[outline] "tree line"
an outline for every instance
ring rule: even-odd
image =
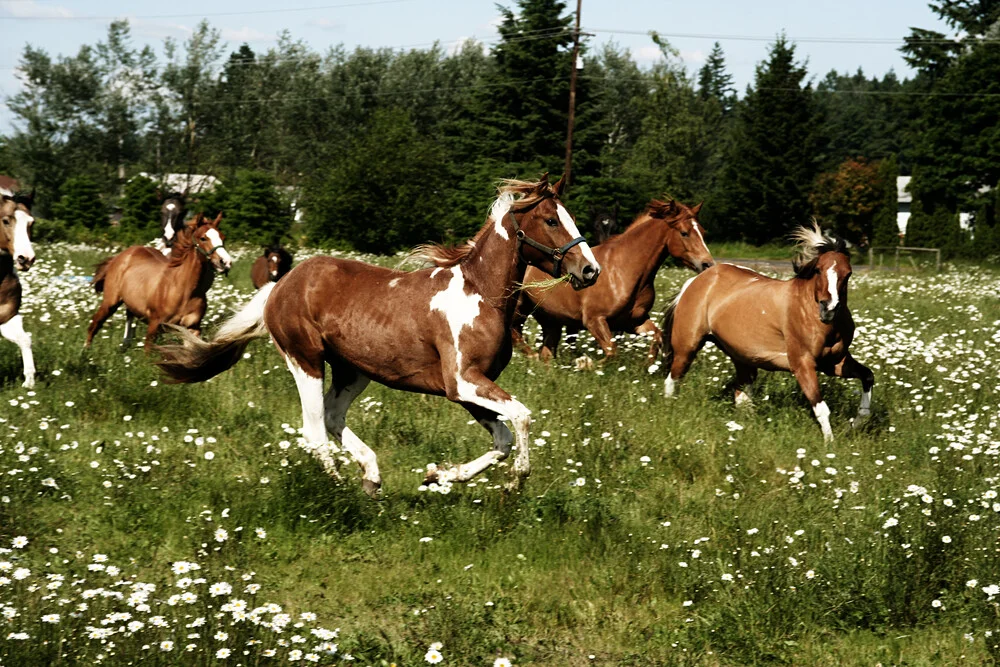
[[[56,220],[53,229],[133,238],[155,229],[158,207],[156,184],[135,174],[214,174],[225,186],[196,200],[196,210],[224,210],[231,236],[257,242],[289,234],[309,243],[387,252],[432,239],[456,240],[472,234],[482,222],[497,179],[562,173],[573,43],[572,16],[562,0],[518,0],[503,12],[496,45],[467,42],[456,49],[335,48],[321,54],[284,32],[274,48],[258,53],[245,44],[228,53],[218,31],[204,21],[184,43],[168,39],[159,58],[150,46],[136,46],[126,21],[113,22],[104,41],[59,58],[28,45],[20,60],[21,91],[7,100],[17,128],[0,142],[0,169],[38,188],[38,215]],[[896,244],[896,175],[912,175],[913,209],[905,242],[978,257],[1000,256],[1000,228],[997,223],[1000,134],[1000,1],[935,0],[929,5],[960,38],[914,28],[901,49],[916,73],[910,79],[833,71],[820,78],[810,76],[793,43],[780,35],[766,50],[750,85],[738,95],[719,43],[693,77],[667,40],[651,32],[663,58],[647,69],[614,44],[584,49],[578,74],[572,184],[567,203],[585,225],[599,210],[617,210],[623,226],[654,196],[705,202],[702,219],[713,239],[738,239],[757,244],[782,239],[789,229],[814,217],[856,243]],[[121,221],[115,233],[106,226],[109,210],[119,208]],[[291,198],[304,214],[303,224],[291,223]]]

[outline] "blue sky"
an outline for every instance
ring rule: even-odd
[[[245,41],[256,50],[266,50],[284,28],[322,52],[332,45],[422,48],[436,40],[448,47],[465,39],[494,40],[498,12],[492,0],[285,0],[281,3],[258,0],[174,0],[168,3],[145,0],[0,0],[0,94],[5,98],[20,88],[14,72],[24,45],[31,44],[54,54],[74,54],[81,45],[102,40],[110,17],[130,18],[136,41],[160,47],[167,36],[183,40],[203,16],[222,31],[225,40],[233,50]],[[880,74],[892,69],[904,77],[910,74],[897,49],[911,26],[944,29],[923,0],[754,1],[705,0],[681,2],[672,0],[583,0],[582,25],[593,34],[592,46],[612,41],[630,49],[638,62],[648,66],[659,56],[647,33],[652,29],[668,37],[692,73],[700,67],[715,40],[723,45],[728,67],[741,91],[752,80],[755,65],[765,57],[767,44],[782,31],[796,44],[800,58],[807,61],[810,74],[816,79],[832,69]],[[10,131],[10,114],[5,105],[0,110],[0,131]],[[872,40],[879,43],[816,41],[829,39]]]

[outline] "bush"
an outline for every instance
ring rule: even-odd
[[[121,202],[122,216],[120,223],[119,234],[123,239],[128,238],[141,242],[146,242],[157,236],[160,222],[160,209],[161,203],[154,181],[142,176],[136,176],[125,185],[123,198]]]
[[[86,176],[76,176],[66,180],[61,189],[63,194],[59,200],[53,207],[53,213],[55,218],[69,225],[80,225],[88,229],[104,229],[108,223],[107,209],[101,199],[99,188],[93,180]]]
[[[202,196],[193,209],[212,217],[221,211],[223,215],[223,229],[228,239],[255,244],[264,244],[279,240],[288,234],[292,218],[290,208],[278,191],[274,178],[265,172],[248,170],[239,170],[231,186],[219,186],[213,191]]]

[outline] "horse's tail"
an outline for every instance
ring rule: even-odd
[[[114,257],[111,257],[104,260],[97,265],[95,269],[95,273],[92,281],[92,285],[96,292],[102,293],[110,264]]]
[[[661,349],[661,353],[663,358],[662,365],[665,373],[669,373],[671,368],[674,354],[674,350],[672,344],[672,330],[674,322],[674,317],[680,295],[678,292],[671,300],[665,312],[661,326],[663,341]]]
[[[156,363],[168,377],[167,383],[186,383],[203,382],[234,366],[243,356],[244,351],[252,339],[265,336],[268,332],[264,323],[264,309],[271,292],[277,283],[269,282],[262,287],[247,305],[218,329],[211,341],[207,341],[181,328],[175,329],[182,340],[181,344],[168,345],[157,348],[162,358]]]

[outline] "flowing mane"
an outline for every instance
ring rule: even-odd
[[[187,225],[176,233],[175,239],[168,258],[170,267],[175,267],[181,265],[194,248],[194,242],[193,240],[195,228]]]
[[[811,227],[801,226],[790,234],[790,239],[796,242],[797,250],[796,256],[793,260],[793,270],[797,278],[811,278],[815,271],[816,263],[820,255],[829,252],[848,253],[847,241],[829,231],[823,232],[814,218]]]
[[[554,196],[555,192],[545,176],[542,180],[534,182],[511,179],[503,179],[497,187],[497,197],[491,206],[487,221],[472,239],[457,245],[446,245],[430,243],[417,246],[407,257],[421,260],[442,268],[452,267],[462,262],[475,248],[477,243],[491,228],[491,224],[501,219],[512,210],[521,210],[529,208],[545,198]]]

